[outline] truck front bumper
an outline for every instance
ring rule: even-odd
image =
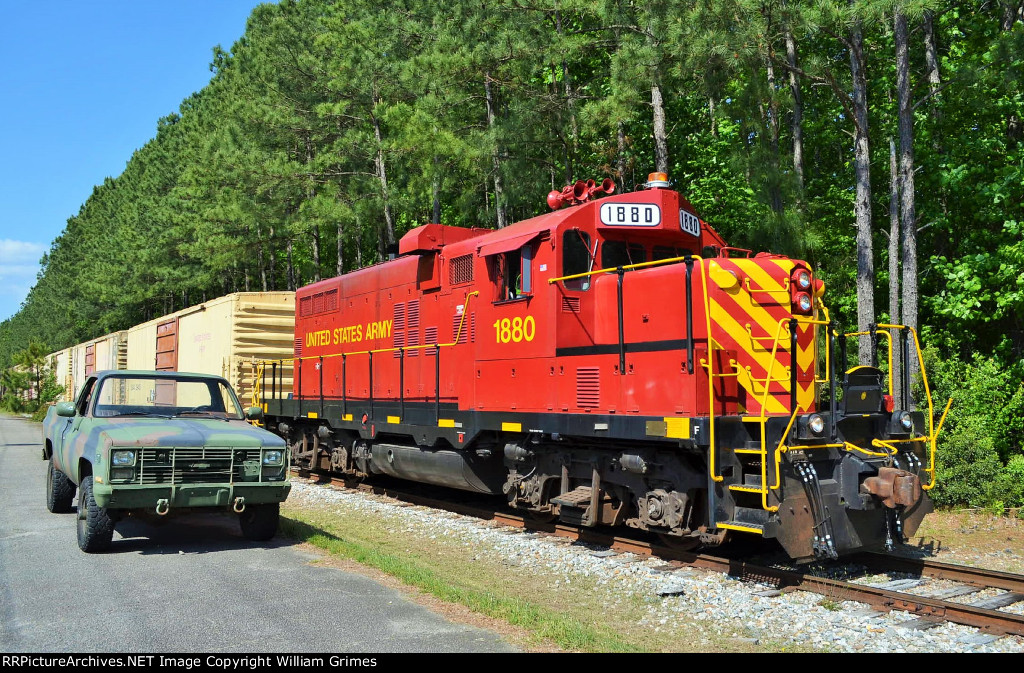
[[[145,485],[94,484],[94,496],[98,506],[113,510],[144,509],[155,509],[159,501],[166,500],[170,509],[181,508],[225,508],[234,507],[237,499],[242,498],[245,505],[276,503],[284,502],[290,492],[291,484],[287,481],[270,483],[216,483],[161,485],[157,486]]]

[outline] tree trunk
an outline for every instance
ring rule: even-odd
[[[909,78],[908,31],[906,15],[897,9],[894,16],[894,35],[896,51],[898,122],[900,153],[900,210],[901,232],[902,282],[902,323],[917,330],[918,324],[918,282],[913,140],[913,114]],[[913,381],[918,369],[915,357],[903,364]]]
[[[889,310],[890,322],[897,323],[901,317],[900,296],[900,266],[899,262],[900,246],[900,221],[899,217],[900,199],[900,179],[895,140],[890,136],[889,140],[890,158],[890,195],[889,208],[890,232],[888,245],[889,267]],[[894,346],[893,351],[893,366],[892,377],[894,389],[893,394],[896,400],[901,399],[902,379],[900,375],[902,350]],[[899,330],[891,330],[892,345],[899,344]]]
[[[433,160],[434,168],[434,173],[432,181],[432,223],[440,223],[441,215],[441,205],[440,196],[441,180],[438,167],[440,163],[439,157],[435,155]]]
[[[574,180],[574,161],[576,145],[576,140],[579,134],[577,121],[575,113],[575,106],[573,94],[572,83],[567,61],[563,58],[561,62],[563,90],[567,112],[569,117],[569,131],[565,140],[565,167],[567,184],[572,184]],[[563,31],[560,12],[556,9],[555,13],[557,34],[562,35]]]
[[[312,236],[312,252],[314,267],[314,282],[319,282],[321,279],[320,267],[321,259],[320,249],[321,245],[319,225],[316,223],[313,227]]]
[[[769,106],[768,110],[771,158],[769,185],[769,202],[773,212],[779,214],[783,212],[783,208],[780,179],[779,141],[780,135],[779,112],[776,90],[776,80],[773,61],[773,49],[769,48],[766,60],[767,79],[769,87]]]
[[[345,228],[339,220],[338,225],[338,262],[335,266],[335,276],[341,276],[345,271],[345,267],[344,263],[345,257]]]
[[[1014,0],[1008,3],[1004,0],[1001,4],[1002,11],[1000,24],[1003,31],[1008,31],[1012,30],[1014,24],[1018,19],[1021,12],[1021,4],[1020,0]]]
[[[941,110],[939,104],[939,91],[941,82],[936,42],[934,32],[934,14],[930,11],[925,11],[923,18],[926,70],[931,99],[930,106],[932,118],[937,122],[941,120]]]
[[[655,159],[656,163],[655,170],[667,174],[669,169],[669,162],[666,125],[666,116],[660,86],[655,82],[651,88],[651,97],[653,112],[653,133],[655,148]]]
[[[850,37],[850,59],[853,84],[853,101],[855,121],[855,176],[856,184],[855,209],[857,252],[857,269],[858,331],[864,331],[875,320],[873,250],[871,224],[870,156],[869,149],[867,89],[863,48],[863,38],[859,20],[854,25]],[[871,358],[871,340],[865,336],[860,338],[858,351],[860,364],[869,363]]]
[[[267,271],[265,260],[264,245],[261,238],[257,250],[257,260],[260,277],[262,292],[268,292]]]
[[[269,227],[269,234],[268,245],[269,245],[268,254],[269,290],[277,290],[279,286],[278,286],[276,278],[276,259],[274,241],[274,227],[271,223]]]
[[[503,186],[501,174],[500,146],[496,138],[492,156],[492,160],[494,171],[494,185],[496,220],[497,228],[503,228],[508,224],[505,209],[503,194]],[[490,71],[485,74],[484,82],[488,127],[493,134],[496,126],[496,105],[491,84]]]
[[[625,162],[625,155],[626,143],[624,129],[624,125],[621,121],[617,123],[617,146],[616,169],[620,192],[624,192],[626,187],[625,172],[626,165]]]
[[[392,211],[389,198],[389,191],[383,149],[382,137],[379,120],[375,114],[372,119],[377,147],[375,162],[380,185],[384,209],[384,235],[382,241],[384,245],[381,254],[381,259],[385,259],[387,250],[395,244],[395,236]]]
[[[797,63],[796,45],[791,31],[787,29],[785,34],[787,61],[790,67],[789,72],[789,84],[793,102],[793,112],[791,122],[791,128],[793,151],[793,161],[794,169],[797,180],[797,189],[798,197],[801,201],[804,188],[804,168],[802,122],[802,96],[796,73]]]
[[[1012,30],[1015,22],[1019,19],[1024,8],[1020,0],[1014,0],[1011,2],[1001,2],[1002,8],[1001,29],[1007,32]],[[1012,149],[1016,148],[1017,144],[1024,139],[1024,123],[1018,115],[1012,113],[1007,120],[1007,135],[1008,147]]]
[[[288,236],[286,248],[287,266],[287,281],[288,285],[287,289],[290,291],[295,291],[297,287],[297,281],[294,267],[292,254],[293,250],[293,245],[292,238]]]

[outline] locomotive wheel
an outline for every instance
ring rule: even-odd
[[[699,537],[685,537],[661,533],[657,534],[662,543],[674,551],[690,551],[695,549],[700,546],[701,542]]]

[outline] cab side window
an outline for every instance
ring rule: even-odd
[[[529,244],[520,249],[494,255],[490,259],[492,278],[495,284],[495,302],[509,301],[521,298],[530,294],[532,290],[532,267],[533,247]]]
[[[82,390],[79,394],[76,406],[77,413],[84,416],[92,400],[96,379],[94,378],[89,378],[85,383]]]
[[[590,235],[577,229],[571,229],[564,232],[562,240],[562,276],[568,276],[592,271],[592,256]],[[588,290],[592,281],[588,275],[580,278],[564,281],[565,289],[576,290]]]

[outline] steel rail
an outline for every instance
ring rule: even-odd
[[[680,567],[691,567],[724,573],[742,580],[770,585],[783,592],[801,590],[819,594],[832,600],[864,603],[880,611],[905,611],[936,622],[946,621],[971,626],[992,634],[1024,636],[1024,616],[992,609],[814,575],[808,572],[757,565],[743,560],[678,550],[671,547],[611,534],[598,529],[582,528],[561,523],[540,521],[514,513],[498,511],[493,507],[451,502],[402,490],[391,486],[367,484],[354,479],[339,478],[298,470],[298,474],[315,483],[332,483],[363,492],[386,496],[414,505],[430,507],[523,529],[607,547],[615,551],[657,557]],[[867,552],[844,557],[845,562],[861,563],[871,568],[882,568],[989,588],[1006,589],[1024,599],[1024,576],[979,568]]]

